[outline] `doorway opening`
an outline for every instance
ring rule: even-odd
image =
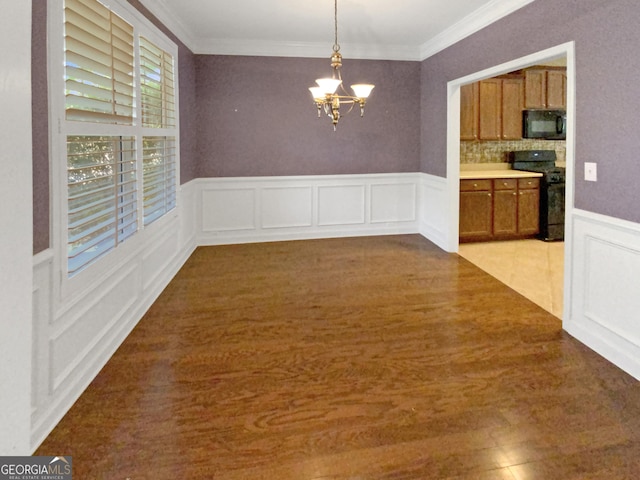
[[[570,219],[573,206],[574,168],[575,65],[573,41],[478,72],[456,80],[449,82],[447,144],[447,180],[451,222],[449,233],[451,251],[457,252],[512,288],[560,318],[568,318],[567,312],[570,301],[569,277],[566,273],[570,269],[572,231]],[[567,126],[565,159],[566,165],[565,242],[543,242],[539,240],[524,241],[492,242],[485,244],[465,244],[461,246],[459,242],[461,149],[460,144],[461,98],[460,87],[536,65],[553,64],[558,61],[566,65],[567,90],[566,99]],[[536,266],[539,274],[546,272],[546,279],[532,279],[532,256],[540,261]],[[545,292],[535,288],[536,282],[544,282]]]

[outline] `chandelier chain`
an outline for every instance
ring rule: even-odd
[[[334,29],[335,39],[333,47],[333,51],[337,53],[340,49],[340,46],[338,42],[338,13],[337,0],[335,0],[334,3]]]

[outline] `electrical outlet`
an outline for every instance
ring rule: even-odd
[[[593,181],[593,182],[597,181],[597,164],[592,162],[585,162],[584,167],[585,167],[584,176],[585,181]]]

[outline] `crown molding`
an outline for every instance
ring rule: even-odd
[[[349,44],[341,52],[348,58],[359,59],[382,60],[422,61],[480,30],[494,22],[531,3],[536,0],[493,0],[484,6],[476,10],[432,39],[419,46],[395,45],[377,45]],[[188,27],[181,22],[167,5],[167,0],[139,0],[143,5],[195,54],[254,56],[265,56],[327,58],[331,55],[331,47],[323,43],[277,42],[204,38],[198,38],[193,36]]]
[[[494,0],[468,15],[464,18],[420,46],[420,60],[424,60],[475,33],[498,20],[533,2],[535,0]]]
[[[167,5],[166,0],[138,0],[183,43],[193,52],[196,40],[191,34],[188,27],[181,22],[172,12],[172,11]]]
[[[211,38],[198,41],[194,46],[193,52],[197,54],[222,55],[253,56],[298,57],[309,58],[329,58],[333,52],[331,46],[325,42],[319,43],[289,42],[275,42],[220,39]],[[347,44],[342,46],[341,52],[346,59],[391,60],[419,61],[419,48],[399,45],[379,45]]]

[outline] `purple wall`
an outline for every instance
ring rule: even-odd
[[[32,58],[31,62],[32,76],[32,132],[33,196],[33,254],[37,253],[47,249],[50,243],[49,224],[49,184],[49,161],[48,98],[47,61],[46,14],[47,7],[46,0],[32,0]]]
[[[575,207],[640,223],[640,189],[636,187],[640,176],[640,162],[637,143],[638,107],[640,95],[640,63],[638,56],[640,41],[638,30],[640,23],[640,4],[635,0],[576,0],[559,2],[555,0],[538,0],[440,53],[422,62],[421,80],[422,104],[421,171],[439,176],[446,176],[446,85],[448,81],[569,41],[575,41],[576,61],[576,174]],[[584,162],[598,162],[598,182],[584,182]]]
[[[317,118],[317,112],[307,88],[315,84],[315,79],[331,75],[329,59],[224,56],[198,55],[196,59],[198,110],[198,177],[345,174],[356,174],[419,171],[419,134],[420,110],[418,98],[420,79],[420,64],[416,62],[372,61],[344,59],[342,73],[346,85],[362,82],[376,83],[362,119],[356,110],[342,118],[335,133],[328,117]]]

